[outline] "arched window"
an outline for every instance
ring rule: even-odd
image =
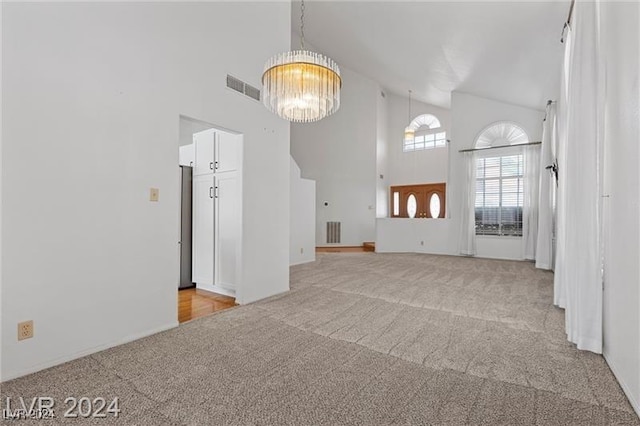
[[[476,235],[517,236],[522,236],[523,192],[523,151],[510,149],[506,152],[498,153],[494,150],[487,151],[485,155],[478,153],[476,176],[476,192],[475,211]],[[488,126],[476,137],[475,148],[487,148],[523,144],[529,142],[529,137],[523,129],[515,123],[506,121],[501,121]]]
[[[429,129],[435,129],[441,127],[440,120],[439,122],[438,118],[431,114],[424,114],[417,117],[410,123],[409,127],[416,131],[425,126]]]
[[[483,129],[477,137],[475,143],[475,148],[486,148],[494,146],[515,145],[529,142],[529,138],[525,131],[517,124],[509,121],[500,121],[492,124]]]
[[[429,149],[446,146],[446,132],[441,128],[441,124],[437,117],[431,114],[423,114],[413,119],[407,128],[415,132],[413,137],[405,138],[403,144],[403,151],[407,152],[419,150]]]

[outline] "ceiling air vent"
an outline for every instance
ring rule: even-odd
[[[232,89],[241,93],[244,93],[244,87],[245,83],[238,79],[230,75],[227,75],[227,87]]]
[[[240,93],[244,94],[249,97],[255,100],[260,101],[260,90],[230,75],[227,75],[227,87]]]
[[[258,101],[260,101],[260,90],[250,85],[245,83],[244,91],[245,95],[246,95]]]

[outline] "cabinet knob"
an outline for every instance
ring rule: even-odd
[[[211,187],[210,186],[209,193],[209,197],[213,199],[214,198],[213,189],[215,188]]]
[[[210,170],[214,170],[214,163],[212,162],[210,162]]]

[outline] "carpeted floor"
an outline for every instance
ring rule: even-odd
[[[121,412],[119,419],[65,419],[68,424],[208,425],[221,424],[309,425],[332,424],[385,425],[389,424],[584,425],[640,425],[639,421],[601,355],[578,351],[565,340],[563,311],[552,306],[552,275],[527,263],[411,254],[319,254],[316,262],[291,268],[291,292],[255,304],[234,308],[183,325],[172,330],[3,384],[1,396],[51,396],[62,402],[66,396],[119,397]],[[58,420],[35,424],[56,424]]]

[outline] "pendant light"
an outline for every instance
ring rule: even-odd
[[[262,78],[263,90],[263,101],[266,107],[279,116],[292,122],[305,123],[314,122],[334,113],[340,108],[340,93],[342,82],[338,65],[331,59],[321,54],[305,50],[304,45],[304,0],[301,1],[301,50],[290,51],[276,55],[266,62]]]
[[[405,128],[404,133],[404,143],[407,144],[413,144],[414,142],[415,135],[415,131],[411,126],[412,117],[411,114],[411,95],[412,91],[410,89],[409,92],[409,107],[408,109],[409,113],[408,122],[409,120],[409,125]]]

